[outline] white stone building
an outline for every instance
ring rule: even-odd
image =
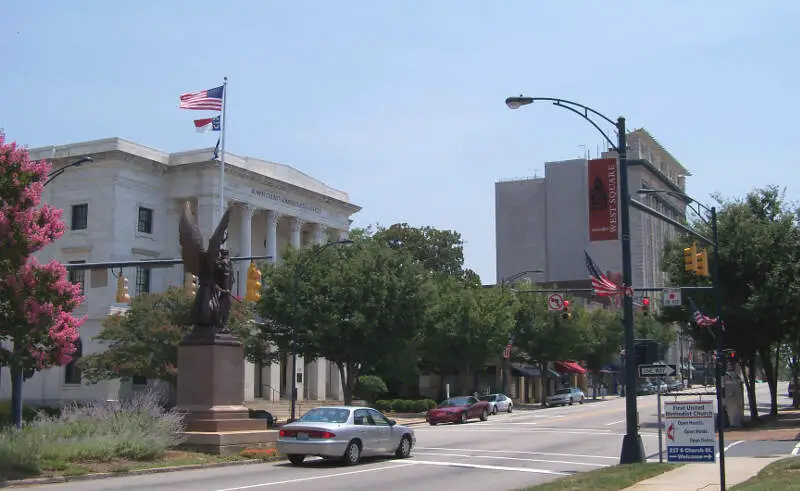
[[[62,209],[68,230],[61,239],[38,254],[40,262],[54,258],[65,263],[180,258],[178,223],[184,202],[190,200],[206,242],[220,217],[220,168],[211,148],[170,154],[119,138],[98,140],[29,150],[31,159],[52,161],[54,171],[89,155],[94,160],[66,170],[45,187],[44,200]],[[303,247],[345,238],[353,215],[361,209],[350,202],[347,193],[334,189],[287,165],[226,153],[224,196],[226,204],[236,206],[230,224],[228,246],[232,257],[269,255],[277,262],[286,246]],[[24,400],[29,404],[55,405],[70,400],[119,399],[149,382],[140,378],[125,382],[116,380],[87,385],[73,364],[40,372],[24,384]],[[75,313],[89,316],[80,333],[80,355],[86,355],[104,349],[94,338],[99,333],[103,319],[115,305],[116,283],[115,272],[107,270],[71,271],[71,281],[83,283],[86,301]],[[291,397],[291,361],[285,360],[265,367],[245,363],[245,401],[260,399],[275,401]],[[300,358],[297,366],[304,383],[298,383],[298,400],[342,400],[339,372],[331,363],[321,359],[307,364]],[[162,291],[171,285],[183,285],[183,266],[159,269],[128,268],[122,272],[129,281],[130,296]],[[249,261],[236,262],[236,291],[243,296]],[[0,399],[10,399],[10,377],[8,368],[0,370]]]

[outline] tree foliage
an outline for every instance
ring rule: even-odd
[[[258,306],[259,313],[267,320],[258,335],[264,344],[273,344],[285,352],[295,349],[308,360],[322,356],[338,365],[346,403],[350,403],[357,378],[364,367],[377,366],[384,358],[404,349],[415,339],[419,327],[424,321],[429,299],[427,273],[406,251],[392,249],[386,242],[357,231],[350,236],[354,243],[349,246],[316,247],[299,251],[288,249],[280,266],[266,265],[263,270],[264,291]]]
[[[65,228],[60,209],[41,203],[41,195],[51,166],[46,161],[30,162],[27,151],[13,143],[6,143],[4,135],[0,134],[0,257],[0,360],[0,366],[8,365],[14,370],[40,370],[56,365],[64,365],[70,361],[79,335],[78,330],[86,318],[77,318],[72,313],[83,301],[80,285],[69,283],[65,266],[54,260],[43,265],[32,255],[63,236]],[[14,348],[8,350],[6,343]]]
[[[104,318],[102,331],[94,339],[105,345],[103,351],[82,357],[77,363],[86,381],[90,383],[113,379],[129,379],[138,375],[148,379],[165,381],[175,388],[177,384],[178,346],[183,337],[191,331],[190,310],[195,296],[183,288],[171,287],[164,292],[141,295],[134,298],[127,312],[112,315]],[[248,342],[253,328],[252,309],[248,304],[234,301],[228,326],[244,343],[249,355]]]
[[[764,366],[772,396],[772,412],[777,412],[776,383],[773,357],[779,344],[794,334],[800,319],[800,284],[796,279],[800,273],[800,232],[796,207],[786,201],[783,193],[776,186],[751,191],[744,198],[725,200],[718,196],[719,278],[722,317],[726,328],[724,335],[725,347],[734,349],[748,377],[747,384],[752,415],[757,418],[755,399],[753,368],[757,360]],[[701,279],[684,271],[682,249],[689,246],[693,239],[687,237],[668,245],[665,251],[663,265],[675,285],[710,284],[709,279]],[[699,309],[711,317],[716,317],[714,297],[711,292],[691,295]],[[703,329],[693,326],[691,333],[702,347],[709,349],[714,347],[715,341],[708,329]],[[691,312],[687,302],[683,309],[675,309],[667,315],[685,322],[691,319]],[[707,237],[711,237],[710,223],[695,221],[691,227]],[[713,269],[713,256],[708,255]]]

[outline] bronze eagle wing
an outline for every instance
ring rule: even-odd
[[[207,259],[212,270],[217,259],[221,246],[225,241],[227,237],[227,229],[229,225],[230,217],[233,209],[229,206],[224,213],[214,232],[210,238],[207,250]]]
[[[185,201],[184,208],[179,223],[179,237],[182,257],[184,262],[184,271],[195,275],[199,275],[203,239],[202,235],[191,211],[191,202]]]

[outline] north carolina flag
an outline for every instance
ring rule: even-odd
[[[220,131],[221,126],[220,121],[220,116],[217,116],[213,118],[206,118],[194,120],[196,131],[200,133],[210,131]]]

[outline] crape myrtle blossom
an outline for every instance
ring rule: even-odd
[[[40,202],[51,165],[45,161],[35,162],[30,161],[27,150],[12,143],[6,143],[4,134],[0,133],[0,341],[4,347],[0,347],[0,366],[19,364],[25,369],[41,370],[56,365],[63,365],[70,362],[79,334],[78,330],[87,317],[77,318],[70,313],[84,301],[80,285],[69,283],[66,267],[54,260],[42,265],[33,255],[62,236],[65,230],[61,209]],[[16,354],[9,349],[12,344],[18,347]]]

